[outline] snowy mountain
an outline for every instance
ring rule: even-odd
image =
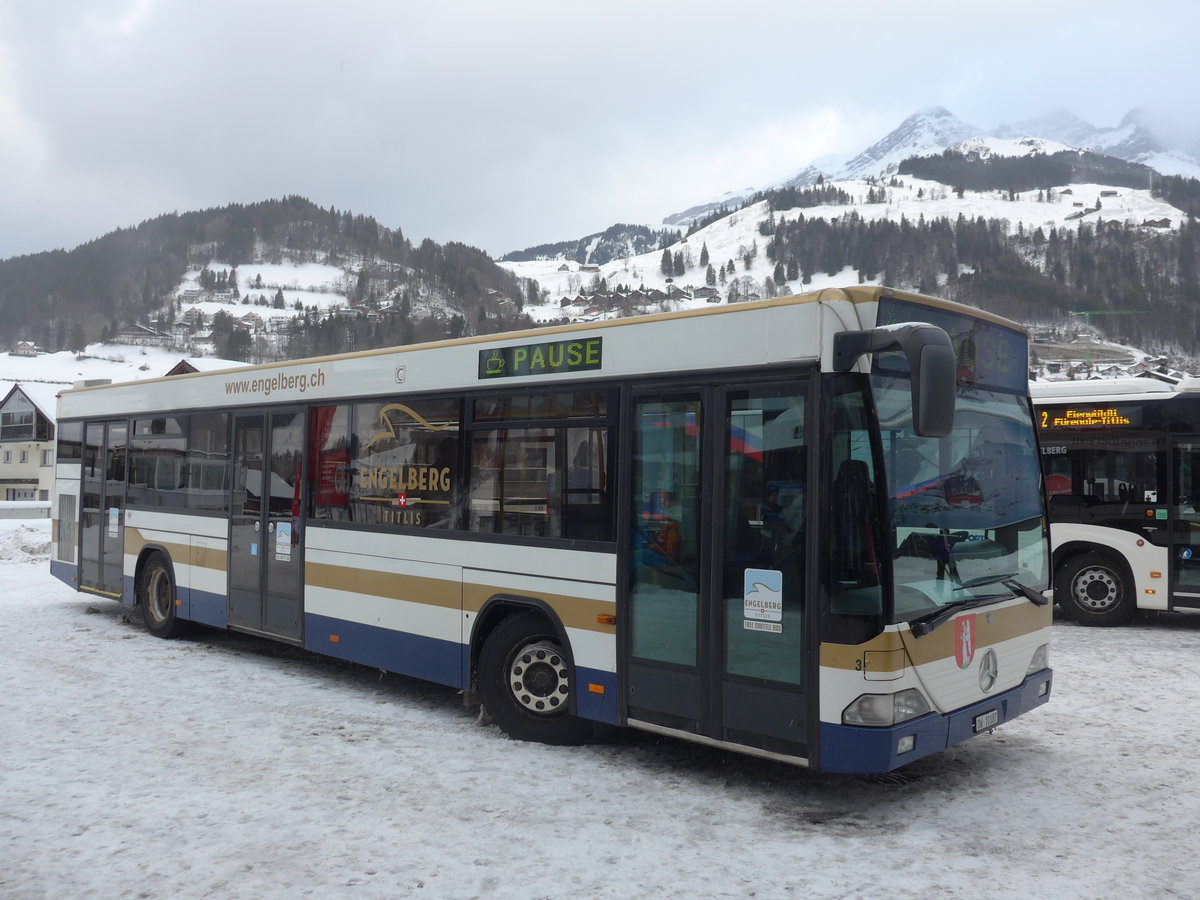
[[[663,224],[679,227],[686,226],[723,206],[733,209],[750,199],[759,190],[809,186],[820,182],[843,181],[892,175],[902,161],[911,157],[935,155],[949,148],[964,152],[987,145],[993,154],[1023,155],[1035,152],[1051,153],[1063,149],[1087,150],[1147,166],[1164,175],[1200,178],[1200,162],[1187,149],[1166,147],[1140,109],[1129,112],[1116,127],[1098,129],[1066,110],[1057,110],[1039,118],[994,129],[990,134],[963,122],[943,107],[928,107],[908,117],[896,129],[861,152],[847,156],[831,156],[813,161],[785,180],[762,188],[733,192],[664,217]]]

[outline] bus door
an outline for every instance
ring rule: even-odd
[[[84,447],[80,539],[80,587],[119,598],[123,593],[123,534],[128,426],[126,422],[92,422],[86,425]]]
[[[1172,605],[1191,607],[1200,606],[1200,441],[1173,439],[1172,446],[1173,493],[1171,515],[1171,533],[1172,537],[1170,575]]]
[[[632,428],[632,502],[625,613],[619,619],[626,623],[626,717],[644,727],[687,732],[717,740],[807,759],[807,701],[804,599],[808,461],[805,421],[807,382],[736,389],[714,388],[634,396]]]
[[[304,430],[305,416],[303,410],[274,410],[263,413],[240,413],[235,416],[233,453],[234,469],[231,510],[229,570],[230,583],[228,620],[229,626],[299,642],[302,638],[302,571],[303,539],[301,525]]]

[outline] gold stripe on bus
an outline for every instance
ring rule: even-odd
[[[916,666],[955,656],[959,634],[954,624],[958,618],[975,615],[974,646],[979,649],[1029,634],[1052,624],[1052,610],[1049,604],[1040,607],[1028,602],[1018,605],[988,612],[967,610],[948,620],[932,633],[919,637],[908,635],[907,642],[900,632],[885,632],[862,644],[854,645],[822,643],[820,647],[820,666],[827,668],[862,671],[865,667],[874,672],[900,671],[906,654],[893,652],[905,649],[909,663]]]
[[[309,563],[305,565],[305,587],[314,587],[365,594],[383,598],[423,604],[457,610],[461,608],[461,584],[457,581],[321,563]]]
[[[477,613],[489,599],[498,595],[526,597],[544,602],[554,611],[565,627],[615,634],[615,625],[605,625],[597,621],[597,616],[613,614],[613,604],[603,601],[537,591],[515,591],[490,585],[465,584],[455,581],[310,562],[305,568],[305,586],[348,591],[379,597]]]
[[[511,589],[498,589],[492,586],[476,584],[464,584],[464,610],[477,613],[488,600],[497,595],[526,597],[544,602],[552,609],[565,627],[614,635],[616,631],[615,624],[603,624],[598,621],[599,616],[613,616],[615,604],[606,601],[538,591],[515,591]]]
[[[903,651],[904,645],[900,634],[896,632],[884,632],[861,644],[851,645],[828,643],[823,642],[820,646],[820,666],[826,668],[857,670],[862,670],[865,654],[878,654],[881,659],[894,660],[903,655],[894,651]],[[893,671],[896,669],[885,669],[885,671]]]
[[[960,635],[955,623],[959,620],[974,615],[974,646],[976,651],[1012,639],[1032,634],[1041,628],[1049,628],[1052,624],[1052,605],[1037,606],[1027,601],[1023,601],[1018,605],[998,610],[965,610],[948,620],[932,633],[918,638],[909,636],[908,650],[914,664],[919,666],[936,660],[955,657]],[[990,614],[992,621],[987,622]]]
[[[194,567],[209,569],[223,573],[227,571],[227,551],[219,548],[195,546],[185,543],[171,542],[147,538],[139,529],[126,526],[124,555],[137,557],[146,546],[151,545],[164,550],[174,564],[187,564]]]

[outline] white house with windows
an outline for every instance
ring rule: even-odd
[[[54,481],[56,395],[65,385],[37,383],[14,383],[0,402],[0,499],[7,501],[49,501]]]

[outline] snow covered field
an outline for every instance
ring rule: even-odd
[[[957,750],[921,761],[893,781],[824,775],[632,732],[611,734],[584,748],[559,748],[517,743],[477,723],[452,690],[322,658],[242,635],[207,631],[175,642],[154,640],[118,604],[75,593],[49,577],[47,521],[0,522],[0,898],[478,897],[482,898],[785,897],[1192,897],[1200,893],[1192,827],[1200,815],[1196,762],[1200,754],[1200,617],[1158,615],[1118,630],[1086,629],[1058,620],[1051,659],[1057,674],[1051,703]]]

